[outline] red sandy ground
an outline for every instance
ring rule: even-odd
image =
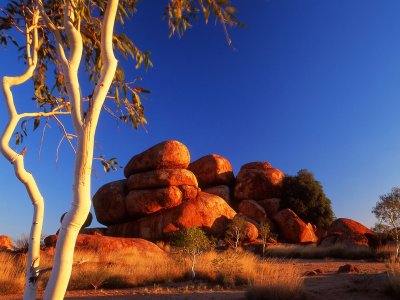
[[[304,285],[307,295],[307,300],[370,300],[374,299],[385,300],[395,299],[397,298],[389,293],[389,282],[387,277],[385,264],[380,262],[353,261],[337,260],[294,260],[293,264],[303,272],[319,269],[323,272],[315,276],[308,276],[304,277]],[[75,291],[68,292],[65,299],[74,300],[126,300],[130,299],[135,300],[153,300],[157,299],[168,300],[234,300],[245,299],[245,290],[223,290],[218,287],[201,287],[194,290],[191,287],[191,283],[187,284],[183,284],[156,286],[122,290]],[[338,267],[348,263],[354,265],[359,269],[360,273],[337,274]],[[9,300],[20,299],[21,297],[4,296],[0,298]]]

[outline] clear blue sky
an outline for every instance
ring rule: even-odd
[[[206,24],[200,19],[182,39],[176,37],[169,39],[166,22],[161,18],[166,1],[141,1],[136,15],[125,29],[139,47],[151,50],[154,67],[145,74],[130,67],[132,77],[143,75],[142,86],[153,91],[144,101],[148,123],[147,130],[134,131],[103,113],[97,135],[96,152],[110,157],[115,155],[123,165],[134,155],[159,142],[170,139],[180,140],[188,146],[193,160],[210,153],[216,153],[229,158],[236,173],[243,163],[260,160],[267,161],[287,174],[294,174],[301,168],[308,168],[323,185],[337,217],[350,217],[372,227],[375,221],[371,211],[379,196],[400,184],[400,27],[400,1],[342,0],[335,1],[313,0],[271,0],[233,1],[239,9],[239,18],[247,24],[247,29],[230,29],[234,48],[228,47],[220,25]],[[40,161],[38,157],[40,130],[30,135],[26,142],[28,149],[26,165],[35,175],[46,201],[45,235],[53,233],[58,229],[60,215],[68,209],[71,196],[72,152],[65,143],[61,146],[59,162],[55,163],[55,153],[61,133],[55,125],[47,131]],[[30,202],[23,187],[15,178],[10,164],[0,158],[0,233],[16,237],[29,231],[31,212]],[[21,69],[21,63],[16,60],[15,48],[1,50],[0,76],[13,73]],[[105,176],[100,165],[95,163],[98,177],[93,177],[92,194],[106,182],[123,178],[122,170]],[[14,91],[19,107],[30,104],[31,87],[27,85]],[[4,127],[6,118],[5,105],[0,102],[0,128]]]

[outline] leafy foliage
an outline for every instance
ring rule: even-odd
[[[245,237],[245,231],[247,228],[247,223],[246,219],[242,216],[240,215],[236,215],[228,224],[225,234],[225,241],[229,244],[236,250],[238,250],[238,248],[241,244]]]
[[[192,279],[196,278],[195,277],[195,273],[196,257],[205,251],[211,249],[213,245],[203,230],[198,227],[193,227],[189,228],[186,228],[180,231],[175,235],[173,243],[174,246],[182,248],[183,252],[189,257],[192,263],[191,272],[192,270]]]
[[[264,257],[265,253],[266,245],[269,238],[271,234],[270,226],[267,221],[262,221],[260,224],[259,228],[259,232],[262,242],[262,257]]]
[[[327,228],[332,222],[334,215],[331,206],[331,202],[324,193],[321,183],[315,179],[312,173],[305,169],[298,170],[297,176],[286,176],[283,182],[282,197],[282,207],[292,209],[300,218],[306,222],[309,222],[321,228]]]

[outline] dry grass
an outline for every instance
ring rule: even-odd
[[[246,299],[259,300],[295,300],[306,299],[306,295],[303,286],[303,279],[298,269],[296,269],[290,261],[286,261],[271,259],[260,265],[253,273],[250,281],[250,285],[246,294]]]
[[[174,282],[188,281],[189,277],[190,262],[180,254],[152,255],[144,256],[133,250],[126,249],[108,253],[98,253],[78,250],[75,254],[73,271],[68,290],[108,288],[108,289],[125,288]],[[285,293],[290,285],[295,290],[302,285],[301,275],[295,272],[292,265],[280,260],[262,260],[249,252],[235,252],[231,251],[219,252],[212,251],[199,256],[197,264],[197,278],[210,283],[218,283],[225,287],[238,285],[243,286],[251,286],[253,291],[262,287],[268,290],[273,289],[275,294],[285,285]],[[0,254],[0,294],[6,294],[19,293],[23,291],[26,254],[14,255],[6,252]],[[42,269],[51,267],[53,256],[42,252]],[[43,290],[47,282],[50,271],[43,274],[39,286],[39,290]]]
[[[388,259],[392,254],[395,249],[391,245],[379,247],[378,249],[374,249],[364,246],[356,246],[340,245],[340,244],[328,247],[318,247],[314,244],[306,245],[301,245],[279,244],[267,248],[266,254],[268,257],[283,258],[291,258],[314,259],[332,258],[345,259]]]
[[[388,263],[388,275],[390,284],[396,296],[400,297],[400,262],[395,260],[393,257]]]
[[[11,254],[7,252],[0,252],[0,294],[11,294],[23,291],[25,279],[25,272],[24,268],[25,264],[25,259],[21,255],[17,255]]]

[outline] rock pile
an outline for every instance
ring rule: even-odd
[[[165,141],[133,157],[125,167],[124,172],[127,179],[109,183],[100,188],[93,198],[94,207],[97,219],[101,223],[108,226],[107,235],[125,237],[138,237],[155,240],[164,238],[169,232],[192,226],[200,226],[214,233],[220,232],[227,219],[233,218],[235,212],[219,197],[204,193],[200,193],[196,176],[189,170],[185,169],[189,166],[190,155],[186,146],[177,141]]]

